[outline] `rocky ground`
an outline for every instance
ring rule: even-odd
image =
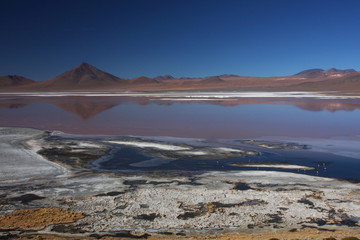
[[[360,238],[360,184],[300,174],[270,171],[223,171],[201,172],[159,171],[147,173],[132,173],[122,174],[102,173],[86,168],[88,162],[111,153],[111,147],[99,141],[72,140],[66,144],[67,148],[54,155],[54,144],[45,139],[52,134],[37,130],[1,128],[0,173],[0,238],[19,238],[28,239],[36,236],[40,239],[71,238],[75,239],[90,238],[98,239],[127,238],[174,239],[172,238],[217,239],[323,239],[330,236],[340,239],[351,236]],[[55,135],[58,143],[65,140]],[[49,148],[52,152],[53,158],[49,157]],[[37,155],[38,150],[44,155]],[[65,149],[59,145],[57,149]]]

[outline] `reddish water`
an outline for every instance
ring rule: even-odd
[[[158,136],[195,137],[209,138],[249,138],[269,136],[304,137],[324,138],[338,136],[360,136],[360,100],[321,100],[299,99],[232,99],[212,101],[182,102],[165,101],[134,97],[77,97],[55,98],[11,98],[1,97],[0,102],[0,126],[32,127],[42,129],[63,131],[69,133]]]

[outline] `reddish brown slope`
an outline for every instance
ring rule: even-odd
[[[174,77],[168,74],[167,75],[159,76],[155,77],[154,80],[171,80],[176,79]]]
[[[213,76],[211,77],[207,77],[200,81],[203,84],[217,84],[225,82],[218,76]]]
[[[315,82],[306,82],[299,84],[289,86],[288,89],[294,90],[313,91],[360,91],[360,72],[349,74],[348,74],[341,77],[329,79],[324,80]]]
[[[14,87],[27,85],[35,83],[35,81],[29,79],[21,76],[13,75],[9,75],[5,76],[0,76],[0,87],[3,88],[9,88]]]
[[[156,84],[160,82],[154,79],[143,76],[140,77],[138,77],[130,80],[130,84],[136,84],[134,85],[143,84]]]
[[[356,73],[357,72],[353,69],[347,69],[343,70],[341,69],[331,68],[327,70],[319,69],[311,69],[302,71],[294,75],[295,76],[301,76],[307,78],[327,78],[342,77],[348,74]]]
[[[54,91],[65,90],[97,90],[110,89],[114,86],[128,85],[128,81],[124,79],[121,79],[108,73],[102,71],[86,63],[82,63],[76,67],[58,76],[40,83],[36,84],[36,86],[32,86],[30,90]]]

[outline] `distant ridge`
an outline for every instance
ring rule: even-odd
[[[153,79],[155,80],[171,80],[176,79],[172,76],[170,75],[165,75],[161,76],[158,76]]]
[[[202,83],[221,83],[225,81],[218,76],[210,76],[212,77],[207,77],[201,80]]]
[[[130,80],[130,84],[149,84],[160,83],[157,80],[143,76],[136,78]]]
[[[224,78],[235,77],[239,77],[239,75],[231,74],[223,74],[218,77]]]
[[[341,73],[346,74],[355,73],[357,72],[353,69],[347,69],[343,70],[334,68],[331,68],[327,70],[326,69],[325,73]]]
[[[299,75],[311,78],[321,77],[326,76],[342,76],[348,74],[355,73],[357,72],[353,69],[347,69],[343,70],[334,68],[331,68],[327,70],[319,69],[310,69],[302,71],[296,74],[295,75],[295,76],[299,76]]]
[[[82,63],[74,68],[46,81],[41,82],[37,82],[20,76],[12,75],[0,77],[0,92],[26,92],[69,91],[157,91],[180,90],[224,90],[257,91],[296,91],[300,90],[311,91],[360,91],[360,72],[356,72],[353,68],[344,70],[333,68],[326,70],[316,68],[302,71],[294,75],[289,76],[259,77],[239,76],[231,74],[224,74],[219,76],[184,78],[174,78],[170,75],[159,76],[155,78],[151,78],[143,76],[131,79],[123,79],[103,71],[87,63]],[[82,114],[85,118],[87,114]]]
[[[21,76],[13,75],[8,75],[6,76],[0,76],[0,87],[13,87],[27,85],[28,85],[36,82],[32,80]]]
[[[288,88],[294,90],[315,91],[360,91],[360,72],[354,72],[356,73],[351,73],[339,78],[333,78],[315,82],[306,82],[299,84],[289,86]]]
[[[316,68],[314,69],[312,69],[304,70],[294,75],[314,75],[322,72],[325,70]]]

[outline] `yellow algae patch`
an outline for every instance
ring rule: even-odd
[[[20,230],[37,230],[42,229],[48,225],[66,223],[71,223],[83,218],[84,218],[83,214],[54,208],[41,208],[39,209],[26,209],[16,210],[10,213],[3,215],[0,219],[0,229],[3,230],[17,229]]]

